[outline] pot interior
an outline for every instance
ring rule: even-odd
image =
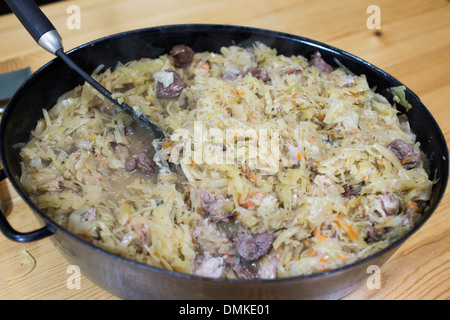
[[[336,67],[336,59],[355,74],[366,74],[370,87],[376,87],[377,91],[393,103],[389,88],[401,85],[399,81],[368,63],[341,50],[304,38],[271,31],[241,27],[213,25],[177,25],[131,31],[108,37],[86,44],[69,52],[73,60],[82,68],[89,73],[102,64],[106,68],[114,68],[118,62],[126,62],[142,58],[155,58],[162,54],[169,52],[174,44],[187,44],[196,51],[218,51],[223,46],[237,45],[250,46],[257,40],[271,47],[277,48],[278,54],[311,56],[315,51],[320,50],[325,61]],[[1,155],[4,168],[16,189],[23,198],[38,214],[43,215],[30,202],[20,188],[19,178],[21,174],[19,149],[14,145],[27,141],[38,120],[42,115],[42,108],[51,109],[60,95],[85,82],[59,59],[55,59],[33,74],[22,86],[11,100],[2,118],[0,130]],[[412,131],[416,134],[428,161],[431,178],[439,178],[434,187],[431,200],[423,215],[423,223],[435,209],[444,193],[448,177],[448,152],[445,140],[440,129],[430,113],[415,94],[407,89],[406,98],[413,107],[406,114],[410,122]]]

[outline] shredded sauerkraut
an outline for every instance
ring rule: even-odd
[[[348,73],[345,68],[331,68],[317,52],[313,57],[285,56],[260,42],[248,48],[234,46],[221,48],[220,52],[192,52],[182,45],[167,54],[154,59],[142,58],[92,75],[117,97],[148,117],[173,137],[156,141],[127,114],[119,110],[86,83],[61,96],[53,109],[45,110],[30,140],[22,149],[22,186],[37,207],[59,224],[86,240],[108,251],[152,266],[214,278],[269,279],[311,274],[340,267],[372,255],[406,234],[418,220],[430,197],[432,185],[425,167],[419,144],[405,117],[381,95],[370,88],[365,76]],[[161,164],[164,160],[178,163],[180,172],[170,172]],[[207,133],[214,129],[216,133],[214,142]],[[200,154],[195,143],[185,143],[202,141]]]

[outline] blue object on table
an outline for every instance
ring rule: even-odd
[[[31,71],[29,67],[26,68],[6,73],[0,74],[0,100],[10,99],[23,82],[31,75]]]

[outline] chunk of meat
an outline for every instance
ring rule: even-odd
[[[380,240],[380,234],[376,232],[376,231],[373,225],[369,225],[367,228],[367,234],[365,238],[363,239],[368,243],[372,243]]]
[[[95,208],[89,208],[88,210],[81,215],[82,221],[89,222],[91,222],[99,218],[98,217],[98,216]]]
[[[278,260],[275,256],[271,258],[263,258],[260,264],[258,274],[259,272],[259,278],[264,279],[275,279],[277,275],[277,270]]]
[[[216,201],[216,197],[211,193],[204,190],[201,190],[200,193],[200,200],[203,206],[203,207],[207,207],[215,203]]]
[[[316,67],[319,70],[326,74],[327,74],[333,71],[334,69],[333,67],[324,61],[319,51],[316,51],[313,55],[309,62],[309,65],[312,66]]]
[[[248,261],[253,261],[265,255],[269,251],[272,244],[274,240],[275,236],[271,233],[265,232],[267,233],[255,234],[241,233],[238,238],[236,242],[236,248],[240,256],[244,259]]]
[[[420,166],[420,155],[415,152],[413,145],[408,144],[403,139],[397,139],[388,144],[387,148],[393,152],[401,162],[405,169],[411,169]]]
[[[379,195],[379,200],[381,203],[381,207],[385,214],[389,216],[398,214],[400,211],[400,207],[401,203],[400,202],[400,198],[396,195],[392,193],[389,193],[385,194]]]
[[[213,257],[208,254],[207,255],[202,257],[199,261],[199,265],[197,267],[194,272],[195,275],[200,276],[211,278],[219,278],[222,276],[225,265],[223,258],[219,257]]]
[[[207,253],[209,252],[215,254],[224,254],[232,252],[234,249],[234,244],[229,240],[227,236],[218,229],[216,223],[212,223],[209,218],[204,219],[199,219],[195,228],[192,235],[194,240],[197,244],[199,248],[202,248],[202,251]]]
[[[130,172],[136,169],[137,169],[137,159],[133,157],[129,157],[131,158],[127,158],[125,162],[125,170],[128,172]]]
[[[75,211],[71,213],[68,219],[68,223],[67,227],[69,231],[75,234],[79,235],[83,235],[88,238],[97,238],[99,234],[98,233],[97,222],[96,222],[99,217],[97,213],[95,208],[90,208],[82,213]]]
[[[170,54],[174,59],[174,64],[176,67],[183,68],[187,67],[192,61],[195,54],[194,50],[188,46],[179,44],[180,45],[176,45],[170,50]]]
[[[226,261],[231,268],[234,272],[237,278],[241,279],[250,280],[258,279],[259,278],[258,269],[255,263],[254,262],[250,262],[238,257],[231,257],[226,260]]]
[[[157,173],[159,169],[157,165],[153,160],[148,158],[145,153],[141,153],[128,158],[125,162],[125,170],[128,172],[135,171],[133,170],[140,169],[144,174],[148,175],[151,175]]]
[[[186,83],[182,80],[179,74],[175,71],[171,69],[168,69],[164,72],[168,72],[173,74],[173,80],[169,85],[165,86],[162,82],[158,81],[157,80],[156,87],[156,94],[157,98],[161,99],[168,98],[174,98],[180,96],[181,92],[187,87]]]
[[[142,172],[143,172],[148,175],[156,173],[158,171],[158,167],[155,162],[151,159],[150,159],[143,153],[141,153],[137,155],[138,168],[142,170]]]
[[[409,223],[414,224],[420,219],[423,208],[425,206],[425,202],[421,201],[409,203],[406,210],[406,218],[405,223]]]
[[[239,77],[239,73],[224,73],[223,75],[222,73],[221,79],[223,80],[227,80],[232,81],[238,78]]]
[[[74,153],[79,150],[79,148],[75,146],[74,146],[70,148],[65,151],[68,155],[70,155]]]
[[[209,214],[209,218],[214,221],[221,221],[228,222],[234,208],[233,201],[226,199],[217,199],[216,196],[204,190],[200,190],[200,201],[204,210]]]
[[[271,80],[269,76],[267,71],[264,69],[257,68],[253,67],[254,68],[250,68],[247,70],[247,74],[251,75],[251,76],[263,81],[266,82]]]
[[[355,195],[359,195],[360,191],[359,189],[351,186],[344,186],[344,193],[342,193],[342,196],[347,197],[347,198]]]

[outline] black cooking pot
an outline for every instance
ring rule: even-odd
[[[406,98],[413,107],[406,114],[427,158],[432,178],[439,178],[433,189],[431,199],[418,225],[404,237],[373,256],[341,268],[314,275],[271,280],[216,280],[164,270],[135,262],[104,251],[82,240],[56,224],[39,211],[23,191],[19,179],[21,172],[19,150],[14,145],[28,140],[42,113],[42,108],[50,109],[61,95],[85,81],[58,58],[53,60],[37,71],[24,83],[10,101],[1,120],[0,131],[0,146],[3,169],[0,173],[1,180],[7,177],[23,200],[31,207],[43,225],[41,229],[27,233],[19,233],[11,227],[2,212],[0,216],[0,229],[5,235],[13,240],[22,242],[33,241],[49,236],[56,247],[71,264],[79,266],[83,274],[92,281],[117,297],[130,299],[335,299],[343,297],[359,286],[371,275],[369,266],[374,265],[380,267],[406,239],[421,227],[434,211],[444,194],[448,178],[448,151],[443,134],[430,113],[412,91],[406,89]],[[402,85],[399,81],[369,63],[343,51],[318,42],[297,36],[278,32],[244,27],[217,25],[173,25],[126,32],[103,38],[81,46],[69,52],[70,57],[86,71],[91,72],[101,64],[114,68],[118,61],[125,62],[145,57],[154,58],[166,53],[176,44],[187,44],[197,51],[217,51],[223,46],[238,45],[246,47],[258,41],[277,49],[279,54],[310,56],[319,49],[325,61],[336,67],[335,58],[355,74],[366,74],[370,87],[376,87],[378,92],[393,102],[389,88]]]

